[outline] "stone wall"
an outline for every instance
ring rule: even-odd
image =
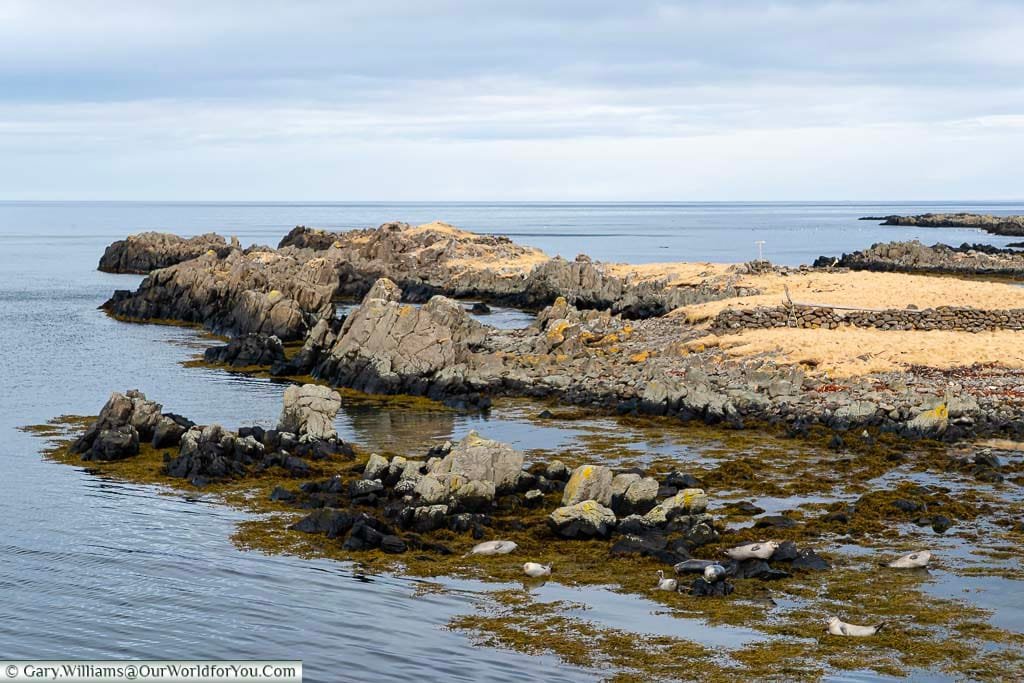
[[[843,326],[851,326],[884,330],[958,330],[972,332],[999,330],[1024,330],[1024,309],[986,310],[964,307],[942,307],[925,309],[847,310],[801,305],[792,306],[760,307],[750,309],[724,309],[715,319],[711,327],[720,334],[743,329],[761,329],[785,327],[834,329]]]

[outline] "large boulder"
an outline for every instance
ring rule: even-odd
[[[287,388],[284,394],[284,404],[277,430],[289,432],[315,439],[336,439],[337,435],[334,425],[334,420],[341,406],[341,396],[335,391],[321,385],[308,384],[300,386],[294,385]]]
[[[563,492],[562,506],[571,506],[584,501],[593,500],[604,506],[610,505],[612,501],[612,489],[613,473],[608,467],[597,465],[583,465],[576,468],[572,473]]]
[[[471,318],[462,306],[447,297],[435,296],[420,308],[393,300],[395,293],[386,294],[388,298],[367,297],[359,308],[347,316],[331,352],[315,369],[314,374],[335,384],[374,393],[413,393],[440,398],[450,395],[467,393],[463,373],[472,354],[471,347],[484,339],[485,328]]]
[[[548,518],[549,525],[555,533],[566,538],[589,538],[598,537],[603,538],[609,535],[616,522],[615,514],[608,508],[592,500],[588,500],[583,502],[558,508],[551,513]]]
[[[471,481],[482,481],[492,483],[498,492],[508,492],[514,490],[524,463],[524,455],[507,444],[483,438],[476,431],[472,431],[455,445],[433,470],[434,475],[455,474]]]

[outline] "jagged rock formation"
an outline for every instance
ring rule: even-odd
[[[96,420],[81,437],[72,444],[71,451],[82,455],[83,460],[118,460],[137,455],[139,451],[140,442],[152,439],[162,417],[162,406],[146,399],[145,395],[136,390],[130,390],[124,394],[113,392]]]
[[[982,229],[989,233],[998,235],[1019,236],[1024,235],[1024,216],[999,216],[964,213],[940,214],[930,213],[911,216],[892,215],[883,217],[864,217],[859,220],[882,221],[882,225],[930,227],[936,228],[947,227],[970,228]]]
[[[196,258],[152,273],[135,292],[119,291],[103,306],[115,316],[142,320],[165,319],[199,323],[214,331],[234,335],[259,332],[278,335],[284,341],[300,338],[326,314],[325,305],[342,297],[362,297],[379,278],[389,278],[401,288],[407,301],[422,302],[437,294],[478,298],[539,309],[561,296],[576,307],[607,309],[634,319],[660,315],[681,305],[752,293],[736,286],[733,277],[712,277],[694,284],[679,285],[666,278],[642,278],[618,274],[607,266],[582,256],[571,262],[558,258],[550,259],[537,249],[521,246],[504,237],[472,234],[439,222],[417,227],[391,222],[376,229],[329,233],[300,227],[292,231],[277,250],[257,248],[220,255],[207,252]]]
[[[916,240],[904,242],[876,243],[868,249],[843,255],[839,258],[823,256],[815,260],[814,267],[821,268],[835,267],[883,272],[931,273],[1017,277],[1024,276],[1024,252],[977,244],[966,244],[956,247],[940,244],[927,246]]]
[[[460,304],[441,296],[436,296],[421,307],[398,303],[397,289],[393,283],[382,281],[376,285],[359,308],[347,317],[332,348],[314,372],[316,376],[335,384],[375,393],[411,393],[440,397],[453,392],[455,376],[450,372],[455,366],[468,360],[471,346],[484,339],[484,327],[472,319]],[[379,292],[387,295],[388,299],[371,296]]]
[[[225,257],[232,249],[240,249],[237,239],[233,238],[230,246],[221,235],[209,233],[189,238],[183,238],[173,234],[153,232],[142,232],[114,242],[108,246],[100,260],[98,270],[111,273],[131,273],[146,274],[153,270],[168,267],[197,257],[211,251],[221,258]]]
[[[212,253],[151,273],[135,293],[120,291],[102,306],[116,317],[139,320],[168,319],[202,324],[216,332],[234,336],[251,333],[273,334],[284,340],[301,339],[330,303],[338,285],[338,274],[327,260],[322,258],[307,258],[309,252],[286,252],[258,251],[246,253],[234,250],[223,259]]]

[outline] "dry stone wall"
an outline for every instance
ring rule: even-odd
[[[762,329],[786,327],[834,329],[843,326],[889,330],[955,330],[971,332],[1024,329],[1024,309],[986,310],[967,307],[943,307],[924,309],[848,310],[825,307],[796,305],[792,306],[760,307],[749,309],[724,309],[716,318],[712,326],[717,333],[725,333],[747,329]]]

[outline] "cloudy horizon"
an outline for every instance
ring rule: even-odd
[[[1024,150],[1024,7],[1010,2],[784,2],[776,3],[650,2],[217,2],[76,2],[12,0],[0,7],[0,199],[251,200],[704,200],[976,200],[1021,198],[1011,170]]]

